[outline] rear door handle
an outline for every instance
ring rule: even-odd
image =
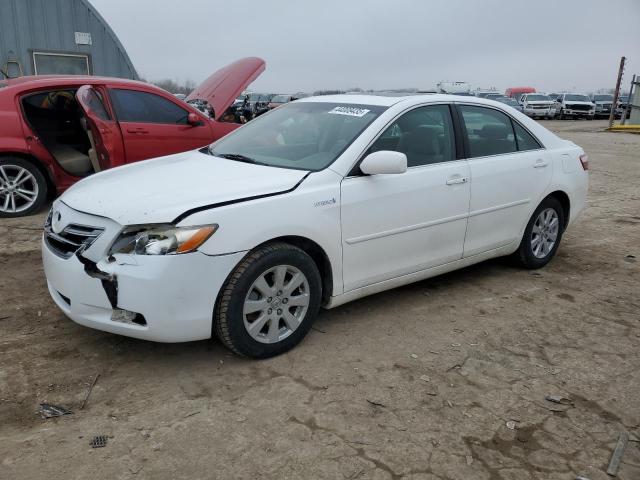
[[[450,185],[461,184],[467,183],[468,179],[467,177],[463,177],[459,175],[455,175],[453,176],[448,178],[446,182],[446,185]]]
[[[538,159],[534,164],[534,168],[543,168],[548,166],[549,162],[546,161],[541,159]]]
[[[141,134],[148,134],[149,132],[147,129],[140,127],[136,128],[128,128],[127,131],[128,133]]]

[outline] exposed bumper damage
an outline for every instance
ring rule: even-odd
[[[59,257],[43,241],[42,250],[43,262],[49,290],[52,298],[59,308],[76,323],[89,327],[121,335],[161,342],[180,342],[211,338],[212,321],[217,294],[231,271],[244,256],[244,252],[218,256],[208,256],[199,252],[180,255],[124,257],[89,259],[80,252],[68,258]]]
[[[116,275],[104,272],[98,268],[97,263],[85,258],[82,254],[83,251],[79,251],[75,254],[77,258],[84,267],[84,270],[86,274],[93,278],[99,279],[107,297],[113,309],[118,308],[118,283]]]

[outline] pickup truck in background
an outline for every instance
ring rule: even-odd
[[[561,93],[556,100],[555,98],[556,116],[561,119],[568,118],[578,119],[579,118],[585,118],[589,120],[594,120],[596,106],[587,95],[574,93]]]

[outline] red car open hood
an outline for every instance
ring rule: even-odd
[[[255,57],[248,57],[236,61],[218,70],[199,85],[186,99],[187,101],[200,99],[206,100],[214,110],[215,118],[219,119],[241,92],[261,74],[265,69],[265,60]]]

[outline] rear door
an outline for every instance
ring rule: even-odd
[[[532,212],[540,201],[552,178],[552,163],[549,155],[539,142],[521,125],[500,110],[483,106],[459,105],[466,144],[471,177],[471,191],[469,217],[463,255],[468,257],[519,241],[521,233]]]
[[[106,109],[102,91],[89,85],[84,85],[77,90],[76,98],[84,112],[88,125],[88,133],[95,155],[90,150],[89,155],[96,171],[102,170],[125,164],[125,157],[122,137],[117,123]]]
[[[121,131],[128,163],[137,161],[186,151],[198,148],[211,143],[213,136],[210,122],[201,114],[202,122],[198,125],[190,125],[187,120],[188,116],[192,112],[182,101],[146,91],[127,88],[117,88],[113,87],[109,89],[109,94]]]

